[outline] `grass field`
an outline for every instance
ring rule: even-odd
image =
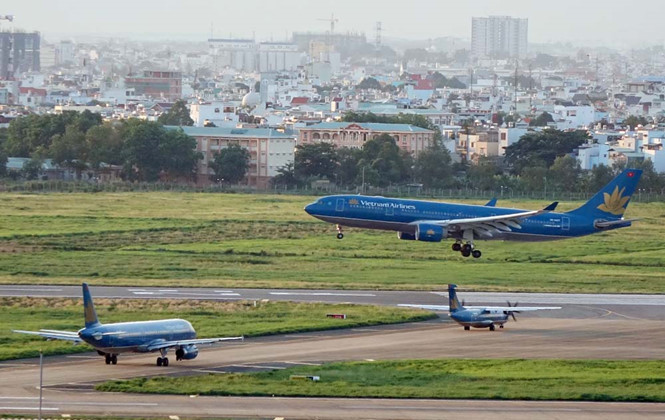
[[[201,338],[227,336],[254,336],[404,322],[416,321],[434,318],[435,314],[420,310],[404,310],[400,308],[353,305],[330,305],[310,303],[264,302],[238,302],[125,299],[121,300],[95,299],[95,305],[101,322],[117,322],[175,318],[184,318],[191,322]],[[46,354],[61,354],[91,351],[91,347],[84,345],[75,346],[70,343],[61,341],[48,341],[37,336],[12,333],[12,329],[32,330],[49,329],[75,331],[83,327],[83,312],[80,300],[56,298],[0,298],[0,307],[4,309],[0,320],[0,360],[37,356],[40,349]],[[325,317],[329,313],[346,313],[348,319],[334,319]]]
[[[150,393],[217,395],[290,396],[475,399],[571,400],[610,401],[665,401],[665,361],[628,361],[522,360],[407,360],[397,361],[333,363],[320,366],[297,367],[266,372],[239,374],[214,374],[186,377],[141,378],[124,381],[110,381],[98,386],[97,390]],[[291,375],[321,377],[317,382],[299,379],[290,379]]]
[[[643,219],[630,228],[572,240],[538,243],[478,242],[484,257],[478,260],[466,259],[450,250],[450,242],[430,243],[397,240],[393,233],[348,229],[344,241],[335,240],[334,227],[311,218],[302,209],[313,197],[275,195],[154,192],[146,193],[34,194],[0,193],[0,283],[79,284],[83,279],[96,285],[326,288],[353,289],[412,289],[441,290],[452,280],[468,290],[665,293],[665,203],[631,204],[626,217]],[[547,203],[502,201],[499,205],[536,209]],[[580,203],[560,203],[560,210],[572,209]]]

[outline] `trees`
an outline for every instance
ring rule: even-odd
[[[250,155],[249,151],[236,144],[231,144],[214,155],[214,159],[209,165],[211,169],[215,172],[215,180],[219,182],[224,182],[236,184],[242,180],[245,176],[249,165]]]
[[[375,78],[369,77],[368,78],[364,78],[356,87],[357,89],[362,90],[374,89],[375,90],[381,90],[382,86],[381,85]]]
[[[398,147],[394,138],[388,134],[382,134],[366,142],[363,146],[361,159],[358,164],[360,171],[364,166],[365,170],[365,178],[370,184],[381,187],[384,187],[392,183],[398,183],[408,179],[410,172],[412,162],[412,158],[408,153],[404,152]]]
[[[5,150],[5,144],[7,140],[7,129],[3,127],[0,130],[0,177],[5,176],[6,174],[6,166],[8,158],[7,154]]]
[[[161,169],[169,179],[174,179],[182,177],[189,179],[193,177],[197,162],[203,158],[202,154],[196,151],[196,140],[186,135],[181,128],[176,130],[166,130],[160,141],[158,152],[161,158]]]
[[[54,162],[60,165],[66,166],[76,170],[78,176],[86,167],[86,163],[88,155],[88,151],[85,134],[75,124],[67,126],[64,134],[54,134],[48,155],[52,157]]]
[[[296,175],[293,163],[287,163],[286,165],[277,169],[278,174],[271,180],[273,186],[277,186],[294,187],[299,185],[300,183]]]
[[[163,125],[186,126],[192,126],[194,123],[193,119],[190,116],[189,110],[184,100],[177,100],[168,112],[164,113],[158,118],[158,122]]]
[[[350,186],[355,185],[360,172],[358,166],[362,156],[362,149],[343,147],[336,150],[338,165],[336,171],[336,180],[339,185]]]
[[[529,124],[531,126],[535,126],[542,127],[547,126],[549,122],[554,122],[554,120],[551,114],[550,114],[545,111],[545,112],[542,113],[537,117],[531,120]]]
[[[123,164],[123,152],[124,140],[123,138],[124,124],[120,123],[106,123],[102,125],[93,127],[87,131],[85,136],[87,152],[87,162],[93,169],[98,169],[102,163],[117,165]]]
[[[11,121],[8,130],[7,135],[6,151],[10,156],[21,157],[29,157],[36,153],[44,153],[50,148],[54,135],[64,135],[68,126],[74,126],[80,131],[85,132],[94,126],[101,124],[101,116],[87,111],[80,114],[74,111],[67,111],[60,114],[32,115],[17,118]]]
[[[634,129],[639,125],[643,126],[648,124],[649,123],[647,119],[645,117],[641,116],[630,115],[623,121],[623,125],[632,127]]]
[[[294,159],[296,176],[301,179],[305,179],[310,177],[325,178],[329,180],[334,180],[338,162],[335,146],[329,143],[315,143],[313,144],[306,144],[298,147],[296,151]]]
[[[452,173],[452,160],[448,150],[435,143],[432,147],[420,153],[415,160],[414,167],[414,179],[422,184],[427,188],[441,188],[450,184]]]
[[[525,168],[542,166],[547,169],[553,164],[556,157],[565,155],[570,153],[589,139],[587,131],[580,131],[564,132],[557,130],[548,129],[541,132],[530,132],[521,137],[519,141],[506,148],[505,159],[506,164],[513,174],[521,175]]]

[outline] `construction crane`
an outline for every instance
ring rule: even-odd
[[[330,32],[331,34],[335,32],[334,31],[335,23],[339,21],[339,19],[334,18],[334,14],[331,14],[331,18],[329,19],[317,19],[320,21],[326,21],[330,22]]]

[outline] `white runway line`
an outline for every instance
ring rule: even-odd
[[[58,288],[22,288],[4,287],[0,287],[0,290],[15,291],[21,291],[42,292],[60,292],[64,289]]]
[[[39,407],[18,407],[4,406],[0,406],[0,410],[32,410],[39,411]],[[60,409],[56,407],[42,407],[42,410],[47,411],[57,411]]]
[[[321,292],[270,292],[271,295],[297,296],[343,296],[350,297],[348,296],[361,297],[376,297],[376,294],[362,293],[343,293]]]

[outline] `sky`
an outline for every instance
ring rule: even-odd
[[[330,29],[330,23],[321,19],[329,19],[332,13],[338,20],[335,32],[364,32],[370,41],[374,39],[376,22],[381,20],[383,37],[419,40],[449,36],[471,39],[471,18],[495,15],[504,15],[529,19],[529,42],[539,43],[560,42],[574,42],[611,46],[648,46],[665,43],[665,32],[661,21],[665,11],[665,0],[634,0],[627,2],[607,0],[454,0],[328,0],[234,0],[114,0],[101,2],[96,0],[5,0],[0,5],[0,15],[11,14],[15,16],[14,23],[0,22],[0,29],[14,28],[41,32],[47,40],[71,37],[77,41],[93,34],[135,38],[205,40],[212,34],[217,38],[229,36],[279,41],[287,39],[293,31],[324,31]]]

